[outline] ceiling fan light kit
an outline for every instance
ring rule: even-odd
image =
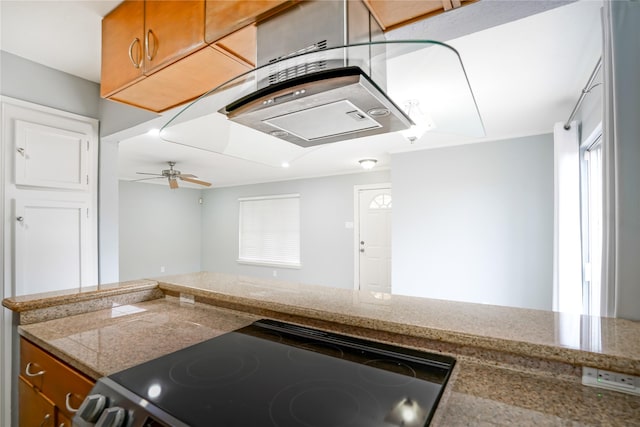
[[[191,183],[209,187],[211,186],[211,183],[198,179],[196,175],[190,174],[183,174],[178,170],[174,169],[176,162],[172,161],[168,161],[169,169],[162,170],[161,174],[147,173],[141,172],[137,172],[138,174],[147,175],[153,175],[153,178],[145,178],[134,181],[153,180],[151,179],[166,178],[168,181],[170,189],[175,189],[179,188],[178,179]]]

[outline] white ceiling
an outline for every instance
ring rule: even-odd
[[[412,144],[398,134],[387,134],[324,145],[317,148],[303,149],[228,121],[218,113],[210,113],[175,126],[163,133],[163,138],[187,144],[191,147],[164,142],[158,137],[145,134],[146,130],[164,125],[175,112],[168,113],[151,122],[112,136],[120,142],[119,174],[121,179],[140,179],[136,172],[160,172],[169,160],[177,161],[177,169],[222,186],[359,172],[358,159],[369,157],[378,159],[378,168],[390,167],[390,153],[546,133],[550,133],[554,123],[567,119],[600,54],[600,1],[587,0],[570,4],[448,41],[460,53],[487,135],[482,138],[443,133],[441,125]],[[2,0],[2,49],[46,65],[95,81],[99,73],[100,17],[119,2],[105,1],[61,2],[41,2],[42,11],[35,12],[19,5],[36,2]],[[410,58],[403,58],[390,66],[401,69],[397,72],[418,75],[422,69]],[[406,86],[396,91],[420,92],[425,84],[421,78],[405,78]],[[41,27],[30,31],[18,23],[19,14],[24,12],[23,23],[36,16]],[[440,124],[454,119],[462,113],[451,108],[448,117],[439,120]],[[28,31],[37,33],[41,28],[46,33],[36,37],[15,37]],[[421,26],[417,25],[412,33],[414,38],[422,38]],[[53,24],[44,18],[54,16],[54,10],[60,15]],[[56,52],[55,46],[64,46],[65,55]],[[289,169],[280,167],[282,160],[290,163]],[[440,98],[437,104],[447,105],[447,98]],[[43,39],[51,49],[42,49]],[[468,120],[459,120],[461,129]],[[89,46],[90,53],[79,51]],[[463,8],[472,8],[484,1]],[[456,18],[450,11],[447,16]]]
[[[87,1],[49,0],[42,1],[20,0],[0,0],[1,21],[0,44],[2,50],[94,82],[100,82],[101,26],[102,18],[122,1],[91,0]]]

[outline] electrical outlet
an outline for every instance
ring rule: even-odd
[[[272,274],[274,278],[277,277],[277,270],[273,270]]]
[[[627,374],[623,374],[589,367],[583,367],[582,384],[589,386],[597,387],[638,395],[640,395],[640,377]]]
[[[160,273],[164,273],[165,271],[165,266],[161,266],[160,269]]]

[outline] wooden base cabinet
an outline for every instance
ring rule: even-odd
[[[34,427],[38,426],[47,427],[53,427],[55,422],[55,405],[45,396],[29,383],[21,375],[19,378],[19,423],[20,427]]]
[[[19,408],[19,427],[70,427],[72,417],[95,383],[82,374],[43,350],[26,339],[20,338],[20,345]]]

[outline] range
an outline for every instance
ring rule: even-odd
[[[248,326],[161,357],[100,379],[73,419],[74,426],[120,427],[217,426],[331,427],[424,426],[429,424],[455,362],[454,358],[359,339],[271,320],[260,320]]]

